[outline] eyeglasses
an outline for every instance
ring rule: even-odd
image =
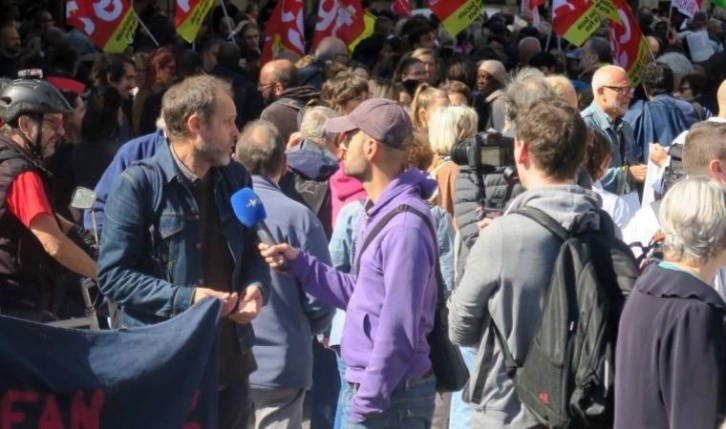
[[[634,88],[630,86],[624,86],[620,87],[616,86],[605,86],[603,87],[617,92],[619,95],[624,96],[629,95],[633,95],[634,91]]]
[[[269,88],[277,84],[275,83],[265,84],[259,83],[257,87],[257,90],[260,91],[265,90],[263,89]]]
[[[45,118],[44,117],[43,122],[49,124],[50,129],[54,131],[56,131],[61,128],[63,127],[64,121],[63,119],[57,119]]]

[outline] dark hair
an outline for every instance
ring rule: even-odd
[[[95,60],[91,73],[91,79],[94,87],[99,87],[104,86],[110,83],[118,82],[125,74],[125,65],[127,64],[135,69],[135,62],[130,58],[121,54],[102,54]]]
[[[177,63],[177,71],[178,79],[182,80],[187,77],[203,73],[203,59],[199,53],[189,50],[184,50],[179,56]]]
[[[693,96],[697,97],[704,93],[707,87],[708,82],[708,78],[704,74],[700,73],[690,73],[682,78],[680,81],[681,88],[684,83],[689,83]]]
[[[407,33],[409,45],[413,48],[417,44],[424,35],[431,33],[435,31],[431,26],[426,24],[421,25],[410,28]]]
[[[536,101],[518,112],[515,121],[516,136],[527,145],[530,154],[538,167],[542,169],[549,176],[556,179],[574,179],[583,162],[586,147],[581,143],[587,139],[587,128],[578,110],[559,98],[545,98]]]
[[[208,75],[199,75],[190,77],[177,84],[170,87],[163,96],[162,103],[162,116],[170,139],[176,139],[188,136],[188,131],[186,122],[191,115],[196,114],[206,121],[215,113],[217,106],[217,99],[222,92],[232,96],[231,85],[224,80]]]
[[[70,78],[74,78],[76,69],[78,67],[80,58],[78,52],[67,44],[60,44],[49,52],[48,57],[48,69],[51,74],[58,76]]]
[[[587,40],[590,42],[590,48],[592,52],[596,54],[600,63],[604,63],[609,64],[613,63],[612,48],[610,43],[607,39],[598,36],[594,36]]]
[[[643,87],[649,96],[653,96],[670,93],[673,91],[674,81],[673,71],[665,64],[654,62],[650,62],[643,68],[642,77],[642,83]]]
[[[412,66],[419,63],[424,64],[422,61],[417,58],[413,57],[408,57],[403,59],[402,59],[395,71],[394,76],[394,80],[398,82],[402,81],[403,74],[407,72]]]
[[[112,87],[105,85],[93,89],[89,95],[87,102],[87,112],[82,121],[81,132],[84,140],[89,141],[103,141],[120,137],[120,125],[118,122],[118,113],[123,101],[118,91]]]
[[[476,84],[477,73],[476,64],[468,58],[458,55],[449,60],[445,70],[444,78],[448,81],[458,81],[464,83],[470,88],[474,88]]]
[[[470,101],[471,93],[471,89],[465,84],[459,81],[447,81],[446,83],[439,85],[439,88],[443,90],[448,94],[457,93],[463,95],[468,102]]]
[[[217,37],[211,37],[206,39],[200,44],[199,52],[202,54],[206,53],[208,51],[215,46],[220,45],[226,41],[222,39]]]
[[[548,52],[540,52],[530,59],[529,66],[539,69],[542,67],[552,68],[553,69],[557,67],[557,60],[554,55]]]
[[[584,164],[585,169],[593,180],[599,180],[603,172],[601,168],[606,158],[611,155],[611,149],[608,142],[602,134],[588,127],[588,137],[586,147],[586,152]]]
[[[226,42],[220,45],[218,57],[218,63],[223,66],[234,68],[237,67],[241,58],[241,51],[239,47],[236,43]]]

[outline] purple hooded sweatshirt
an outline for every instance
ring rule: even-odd
[[[414,213],[404,212],[394,217],[371,243],[361,258],[357,275],[340,272],[303,252],[290,264],[290,272],[299,278],[307,292],[325,302],[347,311],[341,346],[342,357],[347,367],[346,380],[360,385],[350,407],[350,419],[361,423],[369,414],[382,413],[387,409],[391,393],[402,381],[423,376],[431,369],[427,336],[432,329],[437,295],[435,264],[437,245],[423,220]],[[430,197],[438,184],[420,170],[408,170],[397,177],[388,185],[375,204],[367,203],[361,222],[356,247],[356,255],[372,228],[386,213],[405,203],[427,215],[432,225],[434,221],[427,204],[422,200]]]

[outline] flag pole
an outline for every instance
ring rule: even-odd
[[[158,48],[160,45],[157,40],[146,25],[145,24],[140,18],[134,7],[134,1],[132,0],[131,3],[131,9],[133,12],[139,24],[149,37],[156,46]]]
[[[225,18],[229,18],[228,12],[224,3],[224,0],[219,0],[219,3],[222,9],[223,14]],[[230,31],[228,35],[228,39],[232,41],[234,40],[235,33],[233,28],[230,28]]]

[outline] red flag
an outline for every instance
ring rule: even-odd
[[[262,52],[261,61],[263,64],[275,58],[277,54],[284,50],[288,50],[302,56],[305,54],[305,46],[303,24],[303,5],[302,0],[279,0],[268,21],[265,25],[265,40]]]
[[[613,50],[614,63],[625,69],[627,71],[633,86],[638,85],[641,79],[642,69],[650,60],[650,53],[648,45],[628,4],[621,0],[612,0],[615,6],[621,23],[609,20],[610,36],[611,43]]]
[[[138,24],[135,14],[127,0],[108,0],[92,2],[81,0],[67,0],[66,5],[66,18],[68,23],[80,30],[105,52],[123,52],[129,44]]]
[[[391,6],[392,12],[399,16],[408,17],[412,16],[412,11],[411,6],[409,0],[393,0]]]
[[[313,40],[312,48],[315,49],[320,41],[324,38],[331,36],[336,37],[343,41],[347,45],[351,45],[360,35],[365,30],[364,15],[364,11],[360,0],[321,0],[319,4],[318,15],[315,34]]]

